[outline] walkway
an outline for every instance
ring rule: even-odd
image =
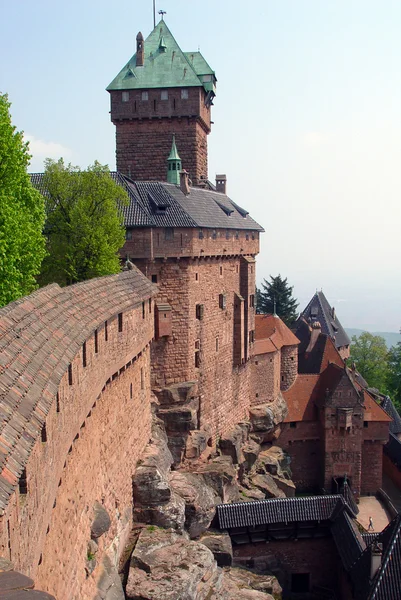
[[[359,511],[357,518],[358,522],[367,530],[369,525],[369,517],[371,516],[373,521],[374,531],[377,532],[381,531],[387,526],[390,521],[390,518],[381,502],[375,496],[370,496],[368,497],[361,497],[358,507]]]

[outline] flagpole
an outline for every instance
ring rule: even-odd
[[[155,5],[156,0],[153,0],[153,9],[154,25],[154,29],[156,26],[156,3]]]

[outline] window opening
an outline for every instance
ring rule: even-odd
[[[57,392],[56,397],[56,412],[59,413],[60,411],[60,399],[59,392]]]
[[[152,283],[156,283],[158,282],[158,278],[157,274],[153,274],[151,277],[151,279]]]
[[[122,102],[128,102],[129,100],[129,92],[127,91],[123,91],[122,94]]]
[[[133,385],[134,384],[130,383],[130,399],[134,398],[133,397]]]
[[[142,101],[148,101],[149,98],[148,93],[147,91],[142,91]]]
[[[68,367],[68,381],[69,385],[73,385],[72,365],[71,363],[70,363]]]
[[[142,302],[142,318],[145,319],[145,302]]]
[[[118,316],[118,331],[121,332],[123,331],[123,313],[119,313]]]
[[[83,342],[82,353],[82,361],[83,367],[86,367],[87,365],[87,359],[86,346],[86,342],[87,341]]]
[[[19,492],[22,496],[23,495],[27,494],[27,475],[26,468],[24,468],[20,477],[19,482]]]
[[[44,424],[41,431],[41,441],[42,443],[46,443],[47,441],[47,436],[46,423],[44,423]]]
[[[96,355],[98,352],[98,333],[97,328],[94,333],[94,348]]]
[[[108,322],[106,319],[104,327],[105,340],[107,343],[108,339]]]
[[[144,390],[145,385],[144,384],[144,370],[145,369],[141,368],[141,390]]]

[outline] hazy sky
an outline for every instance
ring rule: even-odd
[[[167,10],[166,21],[184,52],[200,49],[217,74],[218,84],[213,116],[215,124],[209,139],[209,178],[213,180],[217,171],[227,173],[229,195],[265,227],[258,262],[258,280],[280,273],[289,278],[302,309],[318,287],[333,303],[344,326],[397,332],[401,325],[401,207],[401,89],[400,68],[401,46],[401,2],[397,0],[202,0],[157,0],[157,8]],[[14,124],[25,131],[33,154],[31,170],[42,170],[44,157],[61,157],[85,167],[96,159],[115,169],[114,128],[109,119],[109,96],[105,88],[135,51],[135,36],[140,29],[146,38],[153,27],[152,0],[71,0],[67,2],[48,0],[0,0],[0,91],[9,93]]]

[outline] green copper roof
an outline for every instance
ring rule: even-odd
[[[175,138],[175,135],[173,135],[172,147],[171,150],[170,154],[168,158],[169,162],[171,160],[181,160],[177,150]]]
[[[200,53],[183,53],[167,26],[162,19],[144,42],[144,66],[136,66],[136,55],[135,53],[107,88],[108,91],[119,90],[142,89],[177,87],[197,87],[202,86],[206,89],[210,90],[210,82],[204,82],[202,76],[211,75],[214,80],[214,74]]]

